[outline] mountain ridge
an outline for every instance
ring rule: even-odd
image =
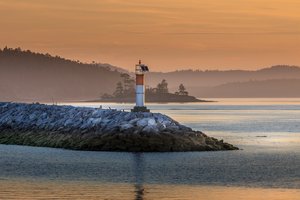
[[[211,87],[198,87],[193,89],[195,96],[203,98],[300,98],[299,88],[300,90],[300,78],[298,79],[279,79],[263,80],[259,81],[255,80],[244,82],[233,82]]]
[[[146,77],[146,83],[150,86],[154,86],[157,81],[164,79],[168,81],[171,91],[175,91],[178,85],[182,83],[187,87],[187,89],[195,87],[210,87],[220,85],[231,82],[246,82],[252,80],[260,80],[283,79],[281,78],[290,79],[297,79],[300,75],[300,67],[295,66],[281,65],[277,65],[268,68],[264,68],[257,70],[249,71],[251,70],[229,70],[225,71],[213,70],[207,70],[203,71],[199,70],[193,70],[177,71],[165,73],[159,72],[150,72]],[[193,91],[190,91],[191,95],[195,95]]]
[[[112,94],[115,89],[117,82],[121,81],[121,74],[128,72],[121,68],[108,64],[94,63],[83,63],[79,61],[71,60],[48,54],[36,53],[29,50],[6,48],[0,50],[0,101],[17,101],[32,102],[36,101],[47,102],[70,101],[87,101],[93,99],[99,99],[103,93]],[[262,96],[266,96],[279,97],[299,96],[297,94],[300,89],[296,80],[300,78],[300,67],[296,66],[282,65],[278,65],[256,70],[179,70],[171,72],[151,72],[146,74],[146,86],[154,87],[163,79],[167,80],[171,92],[176,92],[179,86],[182,82],[191,95],[203,98],[222,97],[240,97],[245,95],[234,94],[229,90],[233,83],[238,84],[253,84],[260,88],[259,84],[265,84],[267,80],[275,85],[269,87]],[[279,79],[285,88],[279,91],[270,93],[270,89],[278,87]],[[295,94],[290,93],[286,96],[283,96],[290,90],[294,91]],[[133,72],[129,72],[130,76],[134,76]],[[253,93],[252,97],[260,96]],[[217,88],[224,88],[222,91]],[[289,84],[293,84],[292,89]],[[273,82],[269,80],[277,80]]]

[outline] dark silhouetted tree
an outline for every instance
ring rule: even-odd
[[[182,84],[180,84],[178,90],[179,91],[174,94],[176,94],[186,96],[188,95],[188,91],[187,93],[185,86]]]
[[[130,77],[131,76],[125,73],[124,73],[120,75],[122,76],[121,77],[123,81],[124,89],[123,87],[124,93],[124,94],[129,95],[134,94],[135,92],[135,85],[134,87],[135,81]]]
[[[148,87],[147,85],[145,90],[146,94],[150,95],[151,94],[156,94],[157,92],[157,88],[153,88],[149,86]]]
[[[115,97],[122,97],[124,92],[124,88],[123,87],[122,82],[118,82],[116,86],[116,88],[113,94]]]
[[[162,94],[170,92],[168,90],[168,84],[166,80],[164,78],[161,83],[158,84],[156,89],[157,93]]]

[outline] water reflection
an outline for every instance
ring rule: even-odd
[[[277,200],[281,200],[285,199],[292,200],[299,200],[300,191],[297,189],[257,188],[233,187],[225,187],[188,185],[160,185],[143,183],[143,186],[147,189],[147,193],[140,191],[136,192],[132,191],[132,185],[126,184],[117,184],[90,182],[64,182],[52,180],[53,181],[42,181],[32,180],[28,181],[24,180],[0,180],[0,199],[23,200],[57,199],[72,200],[105,200],[122,200],[145,199],[154,200],[158,199],[181,200],[205,200],[209,199],[214,200],[230,200],[234,199],[253,200],[264,200],[268,199]]]
[[[143,154],[100,152],[70,151],[55,149],[26,147],[22,146],[0,145],[0,199],[68,199],[73,200],[90,199],[94,200],[103,199],[123,200],[162,199],[178,199],[189,200],[216,199],[229,200],[233,199],[256,200],[265,199],[280,200],[284,199],[299,200],[300,194],[300,153],[300,130],[299,123],[300,109],[299,102],[295,103],[291,101],[290,105],[250,106],[246,103],[242,106],[228,105],[222,107],[221,103],[207,104],[154,104],[149,106],[153,111],[165,113],[184,124],[196,129],[204,131],[209,135],[219,138],[243,148],[243,151],[225,152],[203,152],[160,154],[143,153]],[[129,108],[133,105],[121,105],[120,109]],[[115,109],[117,105],[108,105]],[[99,108],[99,103],[94,105]],[[262,138],[257,136],[268,136]],[[84,106],[94,106],[88,104]]]
[[[144,185],[144,161],[143,154],[141,153],[135,153],[133,156],[133,162],[134,166],[133,167],[134,171],[135,185],[134,183],[135,191],[135,200],[143,200],[144,198],[144,194],[145,190]]]

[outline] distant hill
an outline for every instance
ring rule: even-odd
[[[23,52],[20,48],[14,49],[6,48],[0,51],[0,101],[47,101],[51,102],[62,101],[73,101],[93,99],[98,98],[104,93],[112,93],[115,88],[116,83],[120,80],[120,70],[116,69],[107,64],[87,64],[76,61],[69,60],[56,56],[55,57],[47,54],[34,53],[28,50]]]
[[[175,91],[179,84],[183,83],[186,87],[191,95],[198,96],[202,87],[209,87],[216,86],[232,82],[238,82],[259,81],[277,79],[296,79],[300,78],[300,67],[294,66],[279,65],[254,71],[240,70],[230,70],[226,71],[210,70],[203,71],[199,70],[187,70],[170,72],[166,73],[158,72],[153,72],[149,73],[146,77],[146,84],[152,86],[153,86],[162,79],[166,79],[169,85],[170,91]]]
[[[192,89],[197,97],[206,98],[289,98],[300,97],[300,79],[275,79],[271,80],[256,81],[240,82],[236,82],[223,84],[218,86],[204,87],[197,87]]]
[[[97,65],[101,67],[104,67],[110,69],[112,71],[117,71],[121,73],[132,74],[132,73],[127,70],[120,67],[116,66],[106,63],[94,63]]]
[[[98,99],[105,93],[112,94],[116,87],[116,83],[122,80],[121,74],[128,72],[121,68],[107,64],[100,64],[96,63],[88,64],[59,57],[46,54],[35,53],[28,50],[23,52],[20,48],[15,49],[5,48],[0,51],[0,101],[40,101],[47,102],[70,101],[86,101],[94,99]],[[146,84],[154,88],[163,78],[167,80],[170,92],[175,92],[180,84],[183,83],[190,95],[202,98],[225,97],[300,97],[300,68],[296,66],[279,65],[254,71],[238,70],[219,71],[217,70],[210,71],[190,70],[177,71],[165,73],[159,72],[151,72],[146,75]]]

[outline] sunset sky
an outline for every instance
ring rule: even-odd
[[[14,47],[58,55],[68,58],[89,62],[93,61],[112,64],[132,70],[135,63],[140,59],[151,66],[151,71],[169,71],[179,69],[255,69],[277,64],[289,64],[300,65],[300,0],[125,0],[4,0],[0,0],[0,48],[7,46]]]

